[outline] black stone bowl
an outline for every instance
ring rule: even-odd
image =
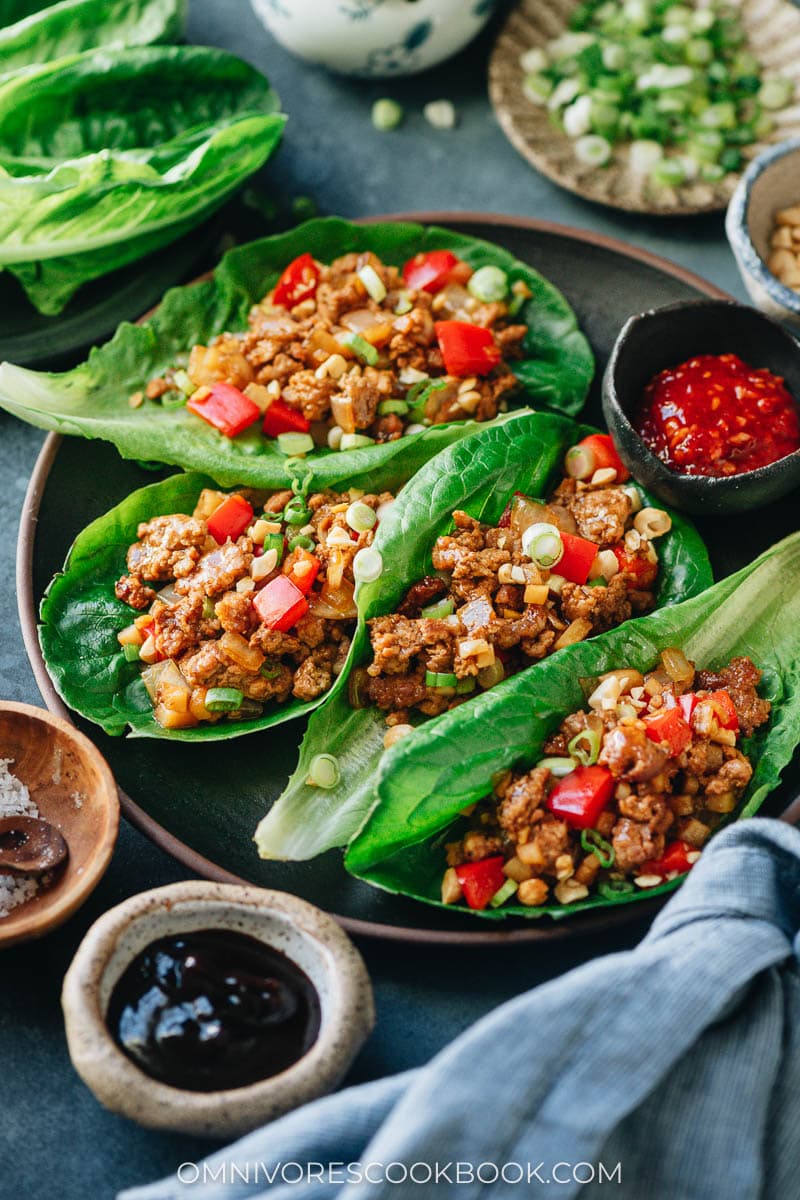
[[[630,423],[648,382],[661,370],[675,366],[699,354],[734,353],[754,367],[765,367],[783,379],[796,401],[800,400],[800,345],[781,325],[756,309],[728,301],[702,300],[681,302],[643,313],[628,320],[616,340],[602,383],[603,413],[621,458],[636,479],[671,506],[699,515],[735,514],[766,505],[800,486],[800,450],[771,464],[739,475],[723,477],[683,475],[673,471],[650,450]]]

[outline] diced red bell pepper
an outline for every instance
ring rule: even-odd
[[[617,482],[623,482],[630,478],[630,473],[624,465],[617,452],[611,436],[607,434],[592,434],[581,440],[578,445],[587,449],[591,452],[594,458],[594,470],[613,468],[617,474]]]
[[[553,571],[570,581],[581,585],[586,583],[589,577],[592,565],[597,555],[599,548],[595,543],[573,534],[561,532],[561,538],[564,549],[563,557],[555,564]]]
[[[730,694],[725,690],[716,690],[711,692],[708,698],[712,702],[720,725],[726,729],[738,732],[739,728],[738,714]]]
[[[641,554],[629,553],[622,542],[611,548],[617,559],[620,571],[633,577],[638,587],[647,589],[655,582],[658,572],[658,562],[651,562],[649,558]]]
[[[506,877],[503,871],[504,859],[499,855],[475,862],[464,864],[455,868],[455,873],[469,907],[478,910],[486,908],[492,898],[506,882]]]
[[[278,398],[270,404],[265,413],[262,430],[265,435],[271,437],[276,437],[280,434],[290,432],[307,432],[310,428],[310,421],[300,412]]]
[[[677,840],[666,846],[661,858],[644,862],[638,869],[639,875],[657,875],[664,877],[673,872],[683,874],[689,871],[694,864],[695,859],[689,860],[688,855],[698,853],[697,849],[684,841]]]
[[[311,254],[304,253],[293,260],[285,269],[279,279],[273,293],[273,304],[290,308],[315,296],[320,276],[320,271]]]
[[[308,595],[317,576],[321,565],[320,560],[313,554],[303,548],[297,547],[287,558],[284,563],[283,571],[304,595]]]
[[[667,746],[670,757],[676,757],[692,743],[692,732],[690,726],[684,719],[679,708],[675,707],[668,707],[658,713],[644,717],[647,737],[658,744]]]
[[[614,779],[608,768],[598,765],[579,767],[558,781],[548,797],[547,804],[551,812],[564,820],[572,827],[578,829],[594,828],[600,814],[611,799],[614,788]]]
[[[232,494],[225,499],[214,511],[207,520],[208,531],[219,544],[224,544],[227,540],[236,541],[252,522],[254,511],[250,503],[241,494]]]
[[[435,330],[447,373],[457,377],[488,374],[501,360],[501,353],[490,330],[468,322],[453,320],[435,322]]]
[[[425,253],[419,253],[406,262],[402,269],[403,278],[409,288],[434,293],[440,291],[449,280],[452,271],[459,265],[460,261],[454,254],[446,250],[436,250]]]
[[[202,390],[188,399],[186,407],[229,438],[233,438],[254,423],[261,416],[261,411],[257,405],[237,387],[224,383],[215,383],[205,395]]]
[[[286,632],[296,624],[308,611],[308,603],[304,595],[291,579],[285,575],[279,575],[266,584],[254,597],[253,606],[262,623],[268,628],[282,632]]]
[[[156,650],[156,662],[166,661],[167,655],[160,650],[158,646],[158,638],[159,630],[157,626],[157,619],[153,618],[148,624],[140,627],[140,633],[145,641],[152,635]]]

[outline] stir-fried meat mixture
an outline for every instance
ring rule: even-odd
[[[206,722],[257,717],[268,702],[315,699],[327,691],[345,663],[356,616],[354,589],[359,570],[359,553],[372,543],[379,507],[393,499],[388,493],[377,495],[321,493],[308,497],[285,490],[264,498],[253,493],[226,494],[204,489],[193,513],[159,516],[138,525],[138,540],[127,551],[128,572],[115,585],[116,596],[141,614],[117,636],[127,659],[144,664],[144,678],[159,724],[173,730]]]
[[[147,384],[146,400],[169,405],[187,403],[190,410],[230,438],[259,421],[266,436],[307,434],[307,450],[317,444],[345,450],[373,442],[388,442],[432,424],[470,418],[482,421],[493,419],[519,384],[506,362],[520,357],[527,326],[514,321],[513,313],[531,294],[524,281],[511,282],[498,267],[475,271],[446,250],[417,255],[402,268],[385,264],[374,253],[348,254],[327,265],[305,254],[289,265],[274,289],[250,313],[247,332],[222,334],[206,345],[194,345],[187,361]],[[141,406],[144,397],[138,392],[131,402]]]
[[[453,513],[454,530],[436,540],[432,555],[434,573],[414,583],[396,613],[371,619],[369,626],[374,661],[354,674],[351,692],[355,704],[374,704],[387,712],[389,725],[404,725],[412,709],[433,717],[560,648],[611,628],[653,607],[658,561],[654,539],[670,530],[670,518],[662,510],[642,509],[638,490],[607,481],[608,472],[600,472],[599,483],[565,478],[547,503],[517,494],[498,526],[488,526],[460,511]]]
[[[629,668],[602,676],[589,697],[587,709],[570,714],[543,747],[545,756],[533,769],[508,771],[498,780],[493,794],[471,812],[469,832],[449,845],[441,895],[445,903],[465,902],[476,909],[506,903],[537,906],[553,902],[570,905],[595,892],[607,897],[656,886],[688,871],[716,826],[735,810],[752,776],[752,764],[736,743],[769,720],[770,703],[756,694],[761,673],[746,656],[735,658],[720,672],[697,671],[679,649],[664,650],[659,667],[645,676]]]

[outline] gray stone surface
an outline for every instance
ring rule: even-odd
[[[322,210],[350,216],[379,212],[445,209],[505,212],[561,222],[612,234],[678,261],[742,298],[744,294],[724,237],[721,217],[664,221],[625,216],[587,204],[555,188],[526,165],[500,133],[485,96],[485,64],[490,34],[454,61],[413,80],[395,84],[371,84],[337,79],[286,56],[261,29],[245,0],[192,0],[190,36],[196,41],[228,47],[249,59],[271,77],[291,118],[283,147],[264,173],[264,184],[284,201],[299,194],[313,196]],[[209,1148],[197,1140],[148,1132],[102,1110],[71,1070],[66,1051],[58,998],[61,978],[84,931],[99,913],[138,890],[187,877],[187,873],[124,823],[119,846],[106,878],[85,908],[61,931],[42,942],[4,953],[0,961],[0,1198],[79,1200],[112,1196],[118,1188],[165,1174]],[[350,1074],[354,1082],[422,1063],[471,1022],[507,998],[596,954],[633,944],[641,930],[555,947],[470,952],[361,943],[377,990],[378,1026]],[[16,615],[14,556],[17,522],[26,483],[42,441],[42,434],[0,413],[0,483],[7,520],[0,544],[0,610],[4,615],[0,652],[0,696],[38,703],[37,690],[24,653]],[[409,110],[405,127],[392,134],[377,134],[368,121],[371,101],[379,95],[395,95]],[[460,112],[459,128],[450,134],[431,130],[421,117],[422,103],[442,96],[454,100]]]

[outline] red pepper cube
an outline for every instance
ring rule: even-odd
[[[490,330],[468,322],[453,320],[435,322],[435,330],[447,373],[457,377],[488,374],[500,362],[501,353]]]
[[[617,559],[620,572],[632,576],[638,587],[645,589],[650,587],[656,580],[658,573],[658,562],[652,562],[646,555],[629,553],[622,542],[611,548]]]
[[[216,383],[204,394],[202,388],[187,401],[186,407],[229,438],[233,438],[258,420],[261,414],[259,407],[239,389],[232,385],[224,383]]]
[[[573,828],[586,829],[594,827],[600,814],[611,799],[614,788],[614,780],[610,771],[602,765],[579,767],[558,781],[548,797],[547,806],[552,813],[564,820]]]
[[[302,413],[288,405],[284,401],[277,399],[272,402],[266,410],[262,430],[265,435],[274,438],[283,433],[290,432],[308,432],[311,423]]]
[[[305,300],[315,296],[320,276],[320,271],[311,254],[304,253],[292,261],[282,273],[274,290],[272,300],[274,304],[292,308]]]
[[[279,575],[266,584],[254,597],[253,606],[262,623],[268,628],[283,632],[292,628],[308,611],[308,603],[304,595],[286,575]]]
[[[139,628],[145,642],[148,637],[152,637],[155,644],[156,662],[166,661],[167,655],[160,650],[158,646],[158,637],[159,631],[155,617],[147,624]]]
[[[586,583],[589,578],[592,565],[597,555],[599,548],[596,544],[588,540],[572,534],[561,532],[561,538],[564,549],[563,557],[553,566],[553,571],[570,581],[582,585]]]
[[[697,849],[686,842],[678,840],[667,845],[660,859],[646,861],[638,869],[638,875],[658,875],[663,878],[672,873],[684,874],[690,870],[696,859],[689,859],[688,855],[699,855]]]
[[[717,719],[722,728],[738,732],[739,728],[739,723],[737,711],[729,693],[725,690],[717,690],[711,692],[708,698],[713,704]]]
[[[402,269],[403,278],[409,288],[434,293],[440,291],[448,281],[451,273],[459,264],[460,260],[448,250],[435,250],[425,253],[419,253],[406,262]]]
[[[666,745],[670,757],[676,757],[692,743],[692,732],[690,726],[684,719],[679,708],[675,707],[668,707],[662,712],[644,717],[647,738],[661,745]]]
[[[630,478],[630,474],[620,458],[610,435],[606,434],[592,434],[581,440],[578,445],[590,451],[594,459],[594,470],[613,468],[617,474],[617,482],[623,482]]]
[[[485,909],[492,898],[506,882],[506,877],[503,871],[504,856],[498,855],[472,863],[464,864],[455,868],[455,873],[469,908],[476,910]]]
[[[305,549],[298,547],[286,558],[283,568],[284,573],[304,595],[308,595],[319,572],[321,565],[319,558]]]
[[[229,539],[234,542],[241,536],[251,523],[254,515],[254,510],[248,501],[239,494],[232,494],[225,499],[214,511],[207,520],[208,531],[220,545],[225,543]]]

